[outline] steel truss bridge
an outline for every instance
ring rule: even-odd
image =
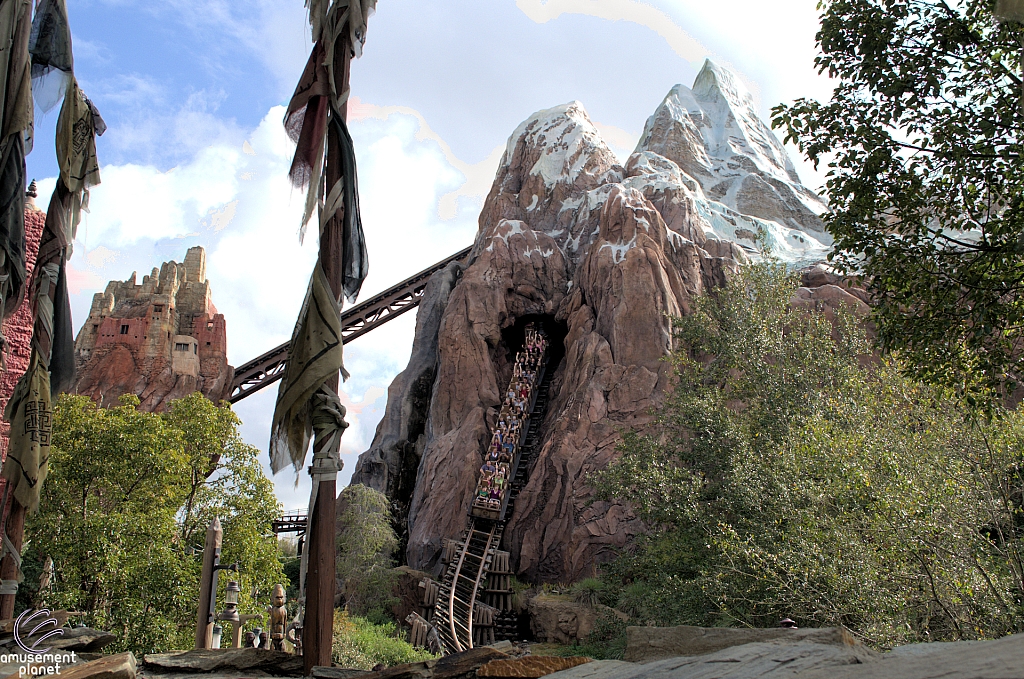
[[[471,248],[467,248],[431,266],[375,296],[343,312],[341,316],[343,344],[348,343],[419,305],[426,285],[431,276],[454,262],[463,262],[468,259]],[[288,358],[289,343],[284,343],[235,369],[229,401],[235,403],[279,380],[283,377]]]

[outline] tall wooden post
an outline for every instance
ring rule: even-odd
[[[12,490],[9,508],[0,508],[7,509],[4,519],[6,523],[4,527],[6,533],[16,549],[20,552],[23,546],[24,530],[26,515],[26,510],[15,497]],[[17,566],[12,556],[8,554],[4,556],[0,568],[0,580],[15,580],[17,576]],[[0,619],[7,620],[14,618],[14,613],[16,594],[4,594],[0,599]],[[4,481],[5,484],[10,485],[10,481]]]
[[[200,592],[195,637],[195,649],[207,649],[212,647],[213,619],[210,614],[213,608],[216,596],[214,589],[214,576],[215,570],[222,546],[222,530],[219,518],[215,517],[208,528],[205,539],[200,586]]]
[[[314,483],[318,483],[316,504],[309,518],[307,550],[306,601],[303,634],[304,675],[311,676],[313,666],[331,666],[331,659],[336,570],[335,525],[336,497],[336,480],[317,481],[314,476]],[[335,298],[341,298],[343,272],[342,259],[342,224],[335,215],[329,220],[320,236],[320,261]],[[350,49],[346,32],[342,32],[335,50],[335,89],[340,95],[348,88],[350,68]],[[328,134],[326,166],[326,185],[328,190],[341,178],[341,156],[333,135]],[[335,375],[325,385],[337,392],[339,387],[339,375]],[[345,119],[347,115],[347,102],[338,113]]]

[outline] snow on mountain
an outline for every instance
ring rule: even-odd
[[[682,171],[697,182],[710,204],[708,209],[728,224],[738,214],[749,219],[742,228],[759,227],[766,230],[769,242],[779,248],[776,254],[783,258],[813,256],[813,251],[824,251],[831,243],[819,216],[828,209],[823,200],[800,182],[792,162],[781,143],[755,113],[752,97],[733,74],[707,60],[691,88],[675,85],[646,124],[635,152],[655,153],[676,163]]]
[[[497,223],[499,219],[520,220],[552,236],[567,254],[582,252],[594,238],[599,213],[615,186],[637,190],[658,209],[671,233],[701,245],[709,240],[723,243],[707,247],[724,256],[736,246],[755,259],[766,244],[778,258],[799,266],[823,260],[832,243],[818,216],[828,209],[821,198],[801,184],[785,148],[756,114],[751,97],[732,73],[707,61],[691,88],[676,84],[647,121],[637,149],[622,167],[578,101],[536,112],[520,124],[509,139],[480,222]]]

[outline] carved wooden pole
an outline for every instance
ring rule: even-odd
[[[306,601],[303,635],[304,675],[311,676],[313,666],[331,666],[336,564],[335,532],[336,480],[317,481],[314,476],[314,483],[319,483],[315,507],[309,518],[307,550]],[[320,261],[335,298],[341,298],[343,271],[342,259],[343,229],[341,221],[336,214],[329,220],[320,236]],[[335,50],[335,86],[339,95],[348,89],[350,66],[350,48],[346,33],[342,33]],[[341,177],[341,156],[333,135],[328,134],[326,166],[326,186],[330,189]],[[339,386],[339,374],[326,381],[326,385],[337,393]],[[344,120],[347,116],[347,102],[338,112]]]
[[[212,647],[212,638],[214,618],[213,613],[216,594],[214,590],[214,573],[221,550],[223,533],[219,519],[215,517],[208,528],[206,534],[203,557],[203,563],[200,584],[200,591],[195,638],[195,649],[207,649]]]

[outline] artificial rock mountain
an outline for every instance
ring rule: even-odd
[[[212,302],[210,285],[205,273],[205,250],[201,247],[189,248],[183,263],[170,261],[155,269],[138,284],[135,272],[127,281],[110,281],[103,293],[95,293],[89,315],[75,340],[77,376],[72,392],[90,396],[104,406],[117,405],[122,394],[131,393],[139,396],[141,410],[160,411],[168,407],[171,401],[199,391],[215,402],[228,397],[234,372],[226,357],[226,322]]]
[[[407,564],[426,571],[435,568],[444,538],[456,537],[463,529],[484,448],[511,373],[516,331],[526,319],[542,319],[561,331],[549,405],[542,433],[543,443],[505,532],[505,548],[511,550],[516,573],[530,581],[569,582],[591,574],[643,527],[625,504],[594,500],[585,478],[614,459],[623,430],[645,425],[672,381],[671,364],[663,360],[674,347],[669,317],[689,313],[693,299],[722,282],[766,242],[780,258],[801,266],[819,261],[831,242],[818,216],[826,208],[819,197],[801,185],[785,150],[754,112],[751,98],[730,73],[707,62],[691,88],[676,85],[648,121],[636,150],[622,166],[577,102],[533,114],[513,132],[479,219],[479,230],[467,265],[453,264],[430,280],[419,308],[411,361],[389,388],[387,407],[370,449],[361,455],[352,480],[385,492],[392,500],[405,533]],[[802,291],[805,304],[861,304],[819,268],[811,275],[815,288]]]

